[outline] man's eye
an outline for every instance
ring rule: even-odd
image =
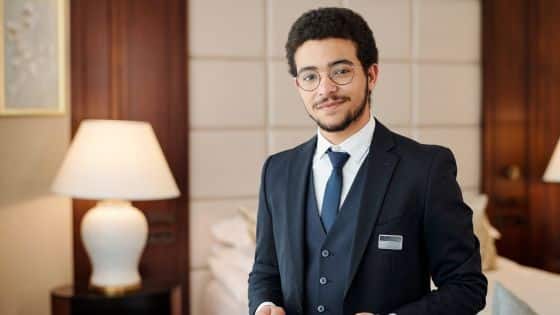
[[[343,75],[348,73],[351,71],[348,69],[338,69],[334,71],[334,75]]]
[[[317,76],[314,74],[307,74],[309,75],[304,75],[303,78],[304,81],[311,81],[315,80]]]

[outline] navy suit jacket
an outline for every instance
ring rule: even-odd
[[[473,234],[472,211],[463,201],[461,191],[456,180],[457,171],[455,158],[450,150],[442,146],[422,144],[392,132],[376,120],[376,126],[368,157],[365,159],[367,175],[350,256],[350,267],[347,271],[343,309],[345,315],[366,312],[385,314],[393,312],[399,315],[463,315],[475,314],[484,307],[488,283],[481,271],[481,260],[478,240]],[[263,301],[271,301],[285,309],[288,315],[303,314],[304,284],[304,221],[306,190],[317,140],[315,136],[307,142],[292,149],[270,156],[265,163],[262,172],[257,225],[257,243],[254,264],[249,277],[249,308],[252,315]],[[403,235],[402,250],[379,249],[378,238],[380,234]],[[438,289],[430,291],[430,275]]]

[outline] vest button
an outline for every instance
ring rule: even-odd
[[[327,257],[331,254],[330,253],[327,249],[323,249],[321,253],[322,257]]]
[[[321,277],[319,280],[319,281],[321,285],[325,285],[327,282],[327,278],[325,277]]]
[[[317,310],[319,313],[323,313],[325,311],[325,307],[323,305],[319,305],[317,308]]]

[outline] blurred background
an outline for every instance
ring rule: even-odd
[[[139,265],[143,279],[179,286],[177,314],[220,314],[208,308],[219,301],[243,314],[246,284],[244,276],[250,263],[254,218],[262,163],[268,155],[293,147],[313,136],[316,131],[299,98],[283,53],[289,27],[304,11],[321,6],[343,6],[361,13],[372,28],[380,54],[378,85],[373,92],[373,115],[392,130],[423,143],[441,144],[453,150],[458,164],[457,180],[469,205],[480,215],[492,257],[487,270],[498,274],[497,280],[541,315],[560,305],[552,299],[552,289],[560,289],[560,185],[542,181],[560,134],[560,60],[560,4],[552,0],[323,0],[151,0],[3,0],[2,5],[2,63],[0,129],[0,315],[63,314],[51,309],[51,289],[64,284],[86,286],[92,269],[78,233],[81,220],[94,201],[53,194],[50,187],[81,121],[88,118],[150,121],[182,195],[177,199],[133,203],[144,212],[149,225],[148,242]],[[237,260],[236,276],[223,262]]]

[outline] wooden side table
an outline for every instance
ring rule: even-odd
[[[109,297],[97,292],[87,289],[79,288],[69,285],[58,287],[51,291],[51,305],[52,315],[133,315],[181,315],[181,288],[177,285],[170,286],[143,284],[142,288],[136,291],[117,297]]]

